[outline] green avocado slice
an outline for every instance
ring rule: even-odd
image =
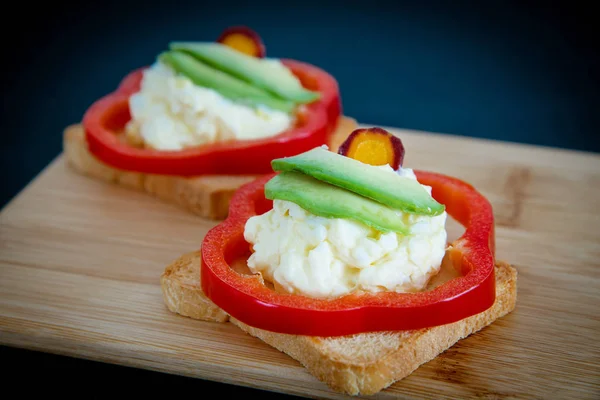
[[[296,156],[274,159],[271,164],[274,171],[295,171],[303,173],[330,184],[335,185],[376,201],[393,209],[412,214],[434,216],[443,213],[446,208],[434,199],[417,181],[389,172],[382,171],[377,167],[365,164],[354,159],[332,152],[321,147],[318,147]]]
[[[296,172],[282,172],[268,181],[265,186],[265,197],[272,200],[278,199],[290,201],[315,215],[327,218],[341,218],[354,220],[383,232],[395,232],[406,235],[410,232],[405,225],[399,212],[377,202],[352,192],[316,179],[304,174]]]
[[[312,102],[320,97],[320,93],[305,89],[293,75],[284,69],[272,65],[263,59],[250,56],[242,53],[220,43],[204,42],[173,42],[168,46],[173,50],[183,51],[190,54],[199,60],[211,66],[267,91],[283,99],[302,104]]]
[[[205,64],[199,61],[192,56],[183,52],[177,51],[168,51],[159,55],[158,59],[172,68],[178,73],[188,78],[196,85],[212,89],[218,92],[225,97],[240,103],[255,107],[261,105],[277,110],[289,113],[295,108],[295,104],[290,101],[280,99],[273,96],[261,89]]]

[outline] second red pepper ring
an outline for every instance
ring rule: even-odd
[[[245,223],[250,217],[268,211],[273,204],[264,198],[264,186],[273,174],[258,179],[240,188],[231,200],[229,216],[226,220],[209,231],[202,242],[202,257],[201,276],[202,288],[207,297],[233,317],[253,327],[281,333],[320,336],[334,336],[379,331],[413,330],[451,323],[484,311],[493,305],[495,298],[494,218],[490,203],[471,186],[458,179],[435,173],[415,171],[419,181],[433,188],[433,197],[445,205],[448,213],[466,228],[464,233],[453,245],[450,255],[461,275],[431,290],[417,293],[396,293],[392,292],[353,294],[330,300],[316,299],[300,295],[279,293],[266,286],[257,275],[243,275],[230,268],[233,261],[249,256],[249,246],[243,237]]]
[[[281,59],[282,64],[291,69],[305,88],[312,90],[316,90],[320,92],[321,96],[317,102],[309,105],[309,107],[313,107],[317,106],[325,108],[328,116],[330,129],[334,128],[339,116],[342,115],[342,106],[338,83],[334,77],[313,65],[299,61],[290,59]]]
[[[294,60],[282,60],[300,80],[305,87],[321,92],[321,99],[303,107],[297,116],[298,121],[294,127],[273,137],[263,139],[230,141],[212,144],[176,151],[167,151],[133,147],[121,141],[117,135],[130,118],[128,99],[134,93],[140,90],[143,69],[137,69],[123,79],[116,90],[100,99],[90,106],[84,115],[83,123],[90,152],[107,164],[125,170],[146,173],[186,176],[195,176],[209,174],[263,174],[272,171],[270,163],[272,159],[294,155],[325,143],[341,114],[341,106],[337,83],[333,77],[317,67]]]

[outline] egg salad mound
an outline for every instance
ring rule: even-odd
[[[275,199],[273,203],[273,209],[261,215],[252,217],[246,222],[244,237],[252,246],[253,252],[248,261],[248,267],[252,272],[261,274],[265,280],[273,283],[276,290],[318,298],[329,298],[341,296],[359,290],[374,292],[386,291],[411,292],[424,289],[431,277],[439,271],[446,248],[447,234],[445,228],[446,212],[436,216],[429,216],[398,213],[411,232],[406,235],[394,232],[384,233],[358,222],[349,219],[320,217],[310,213],[293,202]],[[414,172],[406,167],[396,172],[387,165],[381,168],[383,173],[395,173],[416,180]],[[432,188],[423,185],[430,194]]]
[[[252,107],[229,100],[214,90],[196,85],[187,77],[177,74],[168,65],[157,62],[144,71],[140,91],[132,95],[129,100],[131,119],[126,128],[126,135],[130,143],[160,150],[181,150],[185,148],[233,139],[240,140],[272,137],[290,128],[294,123],[294,116],[282,111],[270,109],[265,106]],[[277,64],[279,60],[272,60],[271,64]]]

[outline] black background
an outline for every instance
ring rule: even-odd
[[[15,3],[3,10],[2,99],[0,172],[2,176],[0,206],[4,205],[61,151],[62,128],[79,120],[87,107],[98,97],[112,90],[128,71],[151,62],[170,40],[214,40],[224,27],[246,23],[260,33],[266,43],[268,56],[293,58],[316,64],[333,74],[339,80],[345,113],[367,123],[595,152],[600,152],[600,62],[593,11],[581,2],[435,1],[291,1],[151,2],[107,0],[76,3]],[[139,395],[175,385],[176,390],[191,389],[201,394],[214,387],[222,394],[256,394],[253,390],[203,381],[2,347],[0,355],[4,365],[14,365],[5,381],[16,382],[23,376],[35,377],[37,384],[28,389],[42,388],[48,394],[73,394],[78,392],[68,383],[74,380],[96,393],[122,385],[135,388]]]

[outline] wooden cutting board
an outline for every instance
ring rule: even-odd
[[[181,254],[199,248],[202,237],[214,224],[146,195],[82,177],[71,171],[60,156],[0,213],[0,344],[201,378],[308,397],[342,398],[307,373],[296,361],[230,325],[197,321],[170,313],[164,306],[158,280],[165,266]],[[518,267],[518,302],[514,312],[461,342],[377,396],[382,399],[400,396],[411,398],[600,398],[600,155],[404,130],[395,130],[407,148],[405,166],[446,173],[470,181],[493,202],[497,223],[497,257]],[[461,233],[457,224],[449,224],[451,239]]]

